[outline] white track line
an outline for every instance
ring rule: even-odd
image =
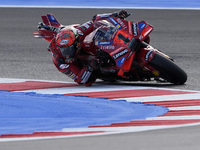
[[[187,106],[185,107],[168,107],[169,110],[200,110],[200,106]]]
[[[117,100],[122,100],[126,99],[126,101],[131,102],[139,102],[137,101],[144,102],[156,102],[167,101],[182,100],[196,99],[200,99],[200,93],[195,93],[193,94],[183,94],[169,95],[155,96],[139,97],[122,98],[120,98]]]
[[[161,117],[163,116],[159,117],[150,117],[145,120],[187,120],[196,119],[200,119],[200,115],[186,115],[184,116],[165,116]]]
[[[34,92],[42,94],[66,94],[79,93],[96,92],[110,91],[114,91],[121,90],[122,88],[123,87],[123,91],[124,90],[128,90],[145,89],[149,89],[146,87],[133,87],[135,86],[130,87],[117,86],[108,85],[104,86],[100,85],[93,85],[95,86],[87,87],[82,86],[78,87],[79,86],[75,87],[68,87],[58,88],[44,89],[32,90],[22,91],[25,92]]]

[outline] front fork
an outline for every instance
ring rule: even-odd
[[[143,68],[144,72],[145,71],[151,72],[154,76],[158,77],[160,74],[160,72],[151,66],[150,67],[149,63],[154,57],[156,53],[158,53],[171,60],[172,60],[169,56],[156,49],[149,45],[145,43],[142,43],[142,45],[136,56],[137,61],[139,66]]]

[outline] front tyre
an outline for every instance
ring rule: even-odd
[[[154,57],[149,63],[149,65],[153,67],[157,70],[158,70],[160,74],[159,77],[163,78],[163,79],[167,80],[167,81],[177,85],[181,85],[185,83],[187,79],[187,74],[178,66],[172,61],[165,57],[160,54],[156,53]]]

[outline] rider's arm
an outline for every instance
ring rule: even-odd
[[[72,79],[76,82],[80,84],[85,84],[83,85],[90,86],[94,81],[95,83],[96,78],[95,77],[92,73],[93,72],[92,68],[88,67],[84,67],[80,68],[76,63],[67,64],[67,62],[66,64],[63,58],[55,55],[52,55],[53,62],[55,66],[56,66],[58,70]]]
[[[104,19],[111,17],[117,17],[123,19],[129,16],[131,14],[127,14],[129,13],[125,10],[120,10],[120,11],[112,13],[102,14],[95,15],[92,20],[85,23],[79,26],[76,26],[77,30],[78,28],[78,32],[80,39],[80,41],[83,41],[85,37],[86,36],[93,31],[93,25],[94,21],[96,21]]]
[[[59,53],[58,48],[56,45],[55,40],[56,39],[53,39],[50,44],[48,48],[48,51],[50,51],[52,55],[52,59],[54,64],[58,70],[72,79],[76,82],[80,84],[85,84],[87,86],[91,85],[96,79],[93,75],[93,69],[92,71],[91,67],[80,67],[80,66],[77,61],[73,63],[67,64]],[[89,65],[93,67],[95,65]],[[91,62],[90,64],[92,64]]]
[[[131,14],[127,14],[129,13],[125,10],[120,10],[120,11],[112,13],[100,14],[95,15],[92,20],[94,21],[95,20],[99,20],[110,17],[117,17],[122,19],[126,18]]]

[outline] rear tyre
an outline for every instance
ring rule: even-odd
[[[160,72],[159,78],[160,77],[166,80],[167,80],[167,81],[177,85],[181,85],[185,83],[187,79],[187,74],[178,66],[172,61],[168,59],[160,54],[156,53],[154,57],[150,62],[149,65],[153,67]]]

